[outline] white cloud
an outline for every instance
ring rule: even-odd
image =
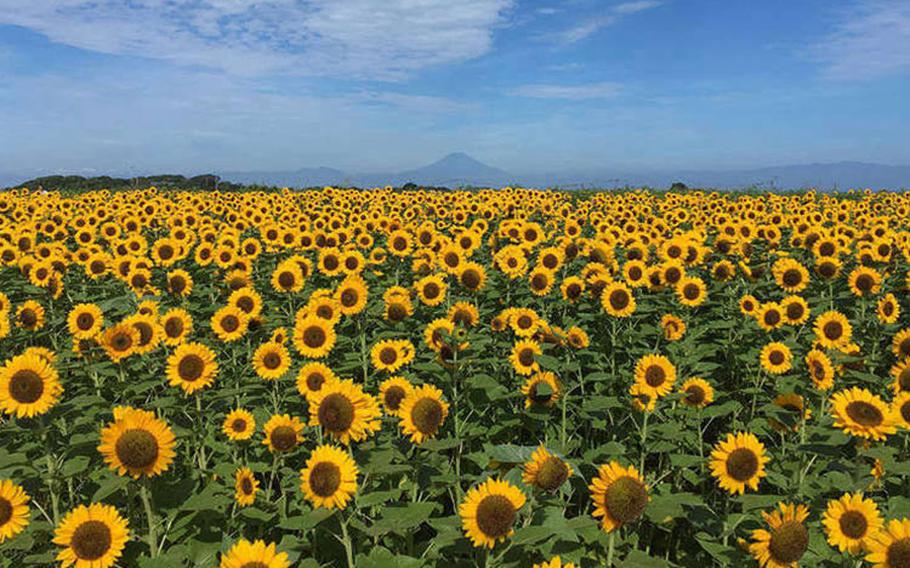
[[[654,8],[661,5],[663,1],[651,0],[641,0],[622,3],[614,6],[606,12],[589,18],[577,25],[556,34],[557,39],[563,43],[570,44],[583,40],[605,28],[613,25],[626,16]]]
[[[55,42],[102,53],[140,56],[223,70],[244,75],[279,73],[396,80],[425,67],[465,60],[482,55],[491,48],[494,28],[503,21],[514,0],[461,0],[455,3],[445,0],[111,0],[0,0],[0,24],[18,25],[42,33]]]
[[[617,95],[622,88],[619,84],[607,82],[582,85],[531,84],[523,85],[511,89],[509,93],[515,96],[546,99],[582,100],[607,98]]]
[[[810,56],[823,64],[823,75],[829,79],[841,81],[865,80],[910,71],[910,3],[905,0],[862,0],[847,12],[831,34],[810,47]]]

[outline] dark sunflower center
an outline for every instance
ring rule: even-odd
[[[610,305],[616,310],[621,310],[626,308],[629,304],[629,295],[623,290],[615,290],[611,292],[609,299]]]
[[[537,290],[541,290],[546,288],[549,282],[546,276],[541,274],[535,274],[531,281],[532,286]]]
[[[807,549],[808,545],[808,532],[803,524],[795,521],[788,521],[772,532],[771,538],[769,544],[769,550],[772,556],[779,564],[788,565],[797,561],[803,556]]]
[[[771,364],[777,366],[782,364],[785,360],[784,354],[780,351],[774,350],[769,355],[769,360]]]
[[[770,310],[764,314],[764,320],[766,324],[772,326],[776,325],[780,322],[781,318],[781,314],[776,310]]]
[[[154,435],[143,429],[130,429],[120,435],[115,445],[116,454],[119,460],[130,469],[144,469],[152,465],[159,456],[159,448],[157,440]]]
[[[786,311],[788,319],[793,320],[799,320],[803,316],[804,312],[803,305],[796,303],[792,303],[787,306]]]
[[[865,536],[868,528],[868,522],[864,514],[858,511],[846,511],[839,519],[839,525],[841,532],[849,538],[854,539],[859,539]]]
[[[38,318],[36,312],[30,308],[26,308],[20,313],[19,317],[21,322],[25,327],[29,328],[34,326],[37,324]]]
[[[472,270],[467,270],[461,274],[461,281],[464,286],[469,289],[475,289],[480,283],[480,276],[476,271]]]
[[[399,386],[392,386],[387,389],[384,395],[384,403],[387,408],[393,411],[397,411],[399,408],[402,401],[406,394],[405,390]]]
[[[233,315],[225,315],[221,321],[221,325],[224,330],[229,333],[236,331],[240,326],[240,319]]]
[[[743,310],[747,312],[751,312],[754,310],[755,306],[752,302],[747,300],[743,302],[742,306]]]
[[[182,293],[186,289],[187,283],[185,279],[181,276],[173,276],[170,281],[171,288],[174,293]]]
[[[685,399],[687,403],[694,405],[698,405],[703,403],[706,397],[706,394],[702,387],[695,385],[691,385],[686,391],[686,395]]]
[[[683,289],[683,294],[685,298],[689,300],[693,300],[697,299],[700,295],[700,291],[699,287],[695,284],[686,284]]]
[[[231,422],[231,427],[234,432],[241,433],[245,431],[247,426],[246,420],[241,418],[236,418]]]
[[[798,285],[802,282],[802,277],[800,271],[796,269],[789,269],[784,272],[782,279],[785,285],[789,287],[793,287]]]
[[[173,257],[174,251],[169,245],[165,245],[159,248],[159,255],[162,260],[168,260]]]
[[[274,351],[269,351],[263,358],[263,364],[267,369],[272,370],[279,368],[282,362],[282,357],[278,352]]]
[[[438,297],[440,293],[440,289],[438,284],[434,282],[429,282],[424,287],[424,294],[426,298],[431,299]]]
[[[31,370],[23,369],[14,373],[9,383],[9,392],[11,397],[19,403],[24,404],[30,404],[39,400],[44,392],[44,381],[39,374]]]
[[[352,289],[347,289],[342,292],[341,297],[341,303],[346,307],[351,307],[357,304],[359,297],[358,293]]]
[[[903,538],[892,543],[888,546],[886,554],[887,566],[894,568],[910,568],[910,538]]]
[[[241,480],[241,491],[246,495],[252,494],[253,490],[253,485],[252,480],[246,477]]]
[[[665,371],[662,367],[655,365],[650,365],[645,372],[645,382],[651,387],[655,388],[663,385],[667,378]]]
[[[13,512],[13,508],[12,503],[8,500],[4,498],[0,497],[0,528],[4,527],[6,524],[12,517]]]
[[[848,404],[845,410],[848,416],[854,421],[864,427],[872,427],[880,425],[884,419],[882,412],[874,405],[868,402],[862,401],[853,401]]]
[[[482,499],[477,508],[476,515],[476,521],[479,528],[487,537],[494,538],[504,537],[509,533],[517,516],[517,512],[511,501],[507,497],[500,495],[491,495]]]
[[[329,462],[319,462],[311,469],[309,477],[309,483],[312,490],[316,495],[325,498],[333,495],[337,491],[341,484],[341,470],[336,464]]]
[[[905,338],[900,344],[898,349],[901,357],[907,357],[910,353],[910,338]]]
[[[829,242],[822,242],[819,246],[819,251],[822,256],[831,256],[835,251],[834,244]]]
[[[292,449],[297,444],[297,438],[295,430],[289,426],[278,426],[272,430],[270,437],[271,445],[277,450],[283,452]]]
[[[566,296],[570,298],[570,299],[574,299],[579,297],[581,293],[581,286],[575,283],[573,283],[566,287]]]
[[[726,461],[727,474],[737,481],[742,482],[749,480],[757,473],[759,466],[759,461],[758,457],[752,450],[745,448],[738,448],[729,454]]]
[[[883,304],[882,310],[883,314],[887,317],[890,317],[894,312],[894,307],[892,303],[891,302],[887,302]]]
[[[181,379],[188,382],[193,382],[199,379],[202,375],[205,368],[205,363],[202,358],[195,354],[190,354],[182,357],[178,364],[178,373]]]
[[[71,537],[70,546],[78,559],[89,561],[100,559],[109,551],[112,544],[112,535],[110,529],[105,523],[95,520],[91,520],[82,523],[76,528]]]
[[[397,353],[395,349],[391,347],[386,347],[380,350],[379,357],[380,361],[385,365],[391,365],[397,361],[398,357]]]
[[[545,384],[550,385],[544,381],[537,381],[530,387],[528,395],[532,402],[540,404],[544,403],[549,402],[555,393],[551,392],[550,394],[540,394],[540,385]],[[555,389],[551,389],[551,391]]]
[[[841,323],[837,321],[828,321],[823,327],[823,332],[826,338],[830,340],[835,341],[841,338],[843,334],[843,327]]]
[[[335,432],[345,432],[352,424],[355,417],[355,408],[349,399],[341,393],[332,393],[325,397],[319,407],[318,412],[319,423],[328,430]]]
[[[303,341],[308,348],[318,348],[323,346],[327,339],[325,331],[321,327],[315,326],[306,328],[303,334]]]
[[[627,475],[616,480],[607,488],[604,499],[604,503],[611,517],[623,524],[635,521],[641,516],[647,503],[647,491],[643,484],[634,478]]]
[[[520,363],[524,366],[531,366],[534,362],[534,353],[530,348],[525,348],[520,350],[517,357]]]
[[[439,401],[426,397],[417,401],[414,405],[411,412],[411,418],[417,430],[423,434],[430,435],[435,434],[441,425],[443,417],[443,408]]]
[[[253,298],[246,296],[241,296],[235,301],[235,305],[244,312],[248,314],[254,310],[255,304]]]
[[[78,315],[76,319],[76,323],[79,330],[86,331],[91,329],[95,322],[95,317],[91,313],[83,312]]]
[[[325,377],[321,374],[317,372],[314,372],[309,374],[306,378],[306,384],[309,390],[314,391],[314,392],[319,390],[325,381]]]
[[[664,275],[664,279],[670,284],[674,284],[679,281],[682,276],[682,272],[676,267],[671,267],[666,271]]]
[[[131,280],[133,286],[137,288],[141,288],[145,287],[148,281],[144,274],[136,274]]]
[[[154,334],[152,327],[146,322],[137,322],[133,324],[139,333],[139,343],[143,346],[149,344]]]
[[[166,335],[171,338],[175,338],[180,337],[183,331],[184,327],[183,323],[181,319],[177,317],[170,317],[165,321],[164,328]]]
[[[870,275],[866,274],[862,274],[857,277],[856,282],[856,288],[863,292],[867,292],[871,290],[874,284],[874,280]]]
[[[292,288],[295,284],[296,280],[293,274],[289,271],[282,271],[278,277],[278,282],[280,287],[286,289]]]
[[[548,491],[555,491],[565,482],[568,477],[568,468],[562,460],[555,456],[550,456],[539,467],[535,481],[537,486]]]
[[[331,307],[326,305],[320,305],[316,310],[316,315],[322,319],[326,320],[330,320],[335,315]]]

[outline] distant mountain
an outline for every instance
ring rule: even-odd
[[[437,186],[457,187],[468,185],[499,185],[508,184],[517,177],[499,168],[489,166],[462,152],[450,154],[435,162],[423,167],[394,174],[395,181],[403,183],[412,183]]]

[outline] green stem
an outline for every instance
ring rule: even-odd
[[[646,443],[648,427],[649,412],[645,411],[643,414],[643,420],[641,432],[641,442],[640,463],[639,472],[644,478],[644,469],[646,453]]]
[[[608,546],[608,550],[607,554],[606,565],[608,568],[613,566],[613,560],[615,549],[616,528],[609,534]]]
[[[142,480],[140,487],[140,495],[147,519],[148,529],[148,533],[147,538],[151,557],[156,557],[158,552],[157,539],[157,532],[156,521],[151,502],[151,497],[148,478]]]
[[[345,549],[347,564],[348,568],[354,568],[353,546],[349,534],[347,526],[347,521],[340,509],[338,510],[338,514],[343,536],[343,544]]]

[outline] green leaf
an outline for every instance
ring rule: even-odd
[[[652,557],[640,550],[633,549],[625,558],[620,566],[631,568],[666,568],[670,565],[662,559]]]
[[[389,532],[402,534],[420,525],[428,519],[437,506],[434,502],[415,502],[402,506],[386,507],[382,509],[382,516],[371,527],[372,534],[383,534]]]

